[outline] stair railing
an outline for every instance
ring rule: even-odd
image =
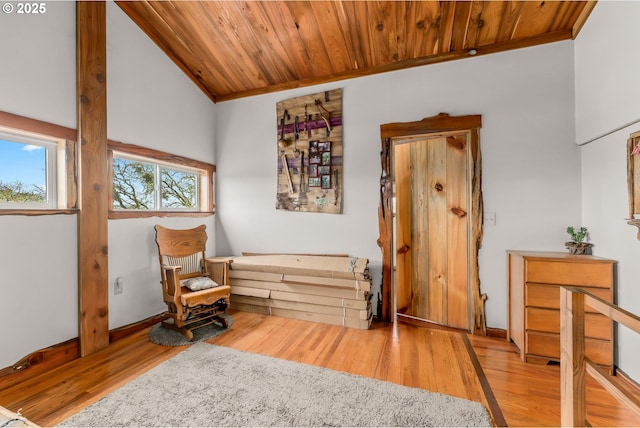
[[[612,320],[640,334],[640,317],[605,301],[579,288],[562,286],[560,290],[560,312],[561,322],[560,339],[561,353],[560,357],[561,385],[561,426],[590,426],[586,418],[586,377],[587,373],[603,386],[608,392],[627,407],[631,412],[640,418],[640,399],[627,388],[617,376],[611,376],[585,356],[585,305],[608,317]]]

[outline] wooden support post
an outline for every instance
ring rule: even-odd
[[[80,356],[86,356],[109,345],[108,317],[108,199],[106,97],[106,5],[104,1],[79,1],[76,8],[77,72],[77,101],[79,154],[79,201],[78,228],[78,295]]]
[[[560,287],[560,340],[561,352],[560,356],[561,362],[561,426],[587,426],[585,400],[585,337],[584,333],[585,325],[585,315],[584,294],[570,287]]]

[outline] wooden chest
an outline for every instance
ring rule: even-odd
[[[509,312],[508,317],[508,338],[518,346],[522,360],[529,362],[560,361],[560,313],[559,286],[564,285],[577,286],[613,304],[614,267],[615,261],[598,257],[555,252],[508,251]],[[614,345],[613,334],[613,321],[587,307],[585,320],[586,356],[596,363],[612,370]]]

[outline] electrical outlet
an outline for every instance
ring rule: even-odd
[[[123,290],[124,278],[120,277],[118,277],[114,283],[114,293],[115,295],[124,293],[123,292]]]
[[[496,213],[485,212],[484,215],[484,224],[486,225],[495,226],[496,224]]]

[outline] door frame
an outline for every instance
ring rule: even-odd
[[[378,244],[382,252],[381,312],[378,317],[387,322],[393,322],[393,250],[394,246],[392,201],[393,185],[392,157],[394,140],[429,135],[455,131],[470,133],[468,166],[469,170],[468,181],[470,193],[469,215],[470,219],[469,260],[469,292],[471,311],[470,317],[472,321],[470,331],[475,334],[486,335],[486,326],[484,304],[487,297],[480,292],[478,254],[482,239],[483,225],[483,208],[481,184],[481,156],[479,142],[479,131],[482,125],[481,115],[454,116],[444,113],[415,122],[393,123],[380,125],[381,142],[382,146],[381,153],[380,201],[378,213],[380,234]]]

